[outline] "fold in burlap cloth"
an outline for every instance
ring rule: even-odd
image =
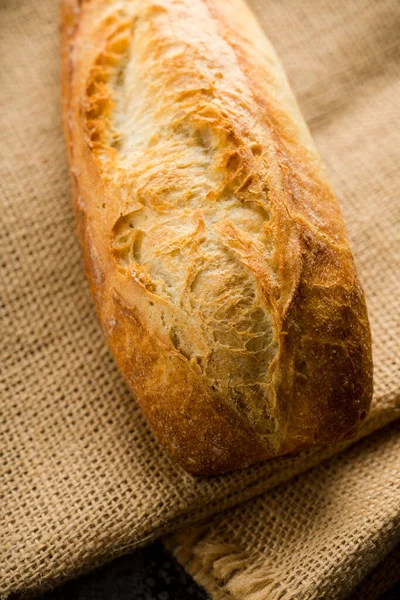
[[[355,445],[352,449],[315,467],[305,474],[275,488],[259,497],[216,517],[203,528],[199,526],[176,535],[167,541],[177,557],[199,582],[218,600],[288,600],[292,598],[300,600],[345,598],[371,570],[391,552],[398,557],[394,547],[400,540],[400,422],[385,430],[378,432]],[[397,575],[400,580],[400,562],[397,562]],[[362,597],[367,596],[364,583]]]
[[[2,0],[0,7],[0,117],[1,269],[2,319],[1,325],[0,482],[0,594],[44,587],[89,568],[146,541],[234,505],[294,476],[334,453],[339,448],[327,448],[282,458],[219,478],[195,480],[172,464],[153,438],[146,423],[121,380],[97,322],[84,275],[74,228],[60,119],[58,37],[58,3],[53,0]],[[399,58],[400,4],[395,0],[376,2],[339,0],[334,6],[321,0],[266,2],[251,3],[287,67],[291,81],[327,166],[341,203],[367,297],[374,339],[375,393],[372,415],[363,432],[367,433],[399,417],[399,382],[400,362],[398,321],[400,207],[398,202],[400,143],[398,123],[400,88]],[[299,554],[299,578],[309,562],[314,543],[320,565],[328,567],[332,551],[355,562],[357,543],[352,527],[362,532],[365,547],[380,542],[387,553],[400,535],[387,495],[374,496],[383,519],[380,523],[369,517],[376,507],[367,498],[360,520],[345,519],[347,513],[340,508],[344,495],[333,495],[330,481],[341,468],[340,459],[336,468],[323,466],[321,483],[313,471],[305,476],[310,483],[306,501],[325,493],[337,500],[310,516],[299,510],[299,528],[308,529],[332,510],[341,515],[340,544],[333,549],[316,535],[307,540],[309,551]],[[271,518],[267,495],[222,519],[236,535],[235,547],[252,550],[258,535],[261,545],[256,548],[262,557],[270,530],[250,528]],[[353,452],[363,466],[360,484],[386,488],[390,474],[372,460],[372,447],[395,448],[397,428],[382,443],[374,436]],[[327,581],[325,570],[316,571],[309,588],[316,589]],[[287,484],[278,504],[290,507],[291,485]],[[383,557],[382,552],[360,569],[358,580]],[[393,485],[400,480],[394,464],[391,473]],[[294,577],[296,557],[286,564]],[[276,529],[274,540],[278,544],[285,531]],[[392,519],[391,544],[388,536],[388,519]],[[281,554],[281,574],[288,555]],[[210,535],[219,536],[219,530],[212,529]]]

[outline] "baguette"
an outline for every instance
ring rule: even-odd
[[[141,406],[158,438],[185,470],[196,475],[213,475],[318,444],[333,443],[352,436],[369,411],[372,393],[371,339],[366,307],[339,208],[307,128],[274,51],[242,0],[61,0],[63,115],[72,179],[75,215],[87,273],[98,314],[118,365],[132,393]]]

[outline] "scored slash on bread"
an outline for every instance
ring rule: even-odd
[[[351,436],[368,412],[372,394],[371,339],[365,303],[339,208],[316,150],[273,49],[242,0],[62,0],[63,117],[72,177],[75,214],[87,272],[98,313],[119,368],[159,439],[182,466],[193,474],[212,475],[317,444],[332,443]]]

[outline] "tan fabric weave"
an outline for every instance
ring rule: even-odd
[[[382,600],[382,596],[386,591],[391,590],[394,585],[400,581],[400,545],[397,545],[381,562],[376,568],[372,570],[352,592],[346,600]]]
[[[169,541],[178,558],[200,583],[218,600],[309,600],[346,598],[362,579],[400,543],[400,422],[382,431],[375,433],[345,452],[324,462],[307,473],[275,488],[259,497],[217,517],[203,528],[199,527],[188,530]],[[365,581],[358,589],[354,599],[372,593],[371,581]],[[400,563],[397,563],[397,576],[400,580]]]
[[[333,447],[282,458],[236,473],[208,480],[195,480],[173,465],[161,450],[119,376],[96,319],[84,275],[74,228],[60,118],[58,39],[58,3],[54,0],[1,0],[0,5],[0,194],[2,204],[0,233],[2,314],[1,318],[0,489],[0,594],[48,586],[89,568],[150,539],[252,497],[321,461],[334,452]],[[376,382],[373,413],[364,434],[399,416],[399,373],[398,328],[399,266],[399,205],[398,201],[400,142],[397,124],[400,92],[398,57],[397,0],[370,3],[365,0],[329,2],[288,0],[284,2],[259,2],[257,12],[281,55],[326,162],[343,208],[367,295],[373,332]]]

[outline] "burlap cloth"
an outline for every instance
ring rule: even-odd
[[[50,586],[168,531],[172,531],[250,498],[309,468],[339,449],[326,448],[279,459],[219,478],[195,480],[172,464],[160,448],[118,374],[96,318],[84,275],[72,215],[68,177],[60,120],[58,38],[58,3],[54,0],[0,0],[0,112],[1,282],[2,306],[1,335],[0,476],[0,595]],[[367,297],[374,339],[375,395],[372,414],[363,431],[363,435],[399,417],[399,311],[400,273],[399,262],[400,206],[398,200],[400,153],[399,114],[400,98],[399,35],[400,4],[396,1],[336,1],[251,2],[282,58],[303,110],[325,160],[343,209]],[[346,486],[343,481],[337,496],[329,482],[342,468],[322,466],[322,480],[311,471],[307,497],[301,500],[288,484],[278,502],[287,508],[273,540],[284,534],[288,515],[297,515],[297,529],[287,525],[293,536],[303,539],[299,533],[331,510],[341,518],[340,545],[325,545],[316,525],[306,543],[318,549],[318,565],[323,566],[332,551],[350,557],[359,542],[351,528],[363,533],[365,544],[381,542],[384,551],[351,581],[355,585],[400,539],[392,504],[378,490],[395,489],[400,480],[393,457],[398,429],[394,428],[385,443],[372,436],[354,456],[363,466],[359,477],[376,491],[372,508],[369,495],[363,505],[353,504],[359,519],[346,521],[340,503],[345,502]],[[269,532],[260,526],[271,518],[267,495],[222,519],[236,535],[234,546],[251,552],[259,537],[258,553],[264,554]],[[314,513],[298,508],[312,503],[313,494],[336,500]],[[302,553],[298,571],[315,564]],[[386,462],[385,449],[390,449],[391,471],[376,466]],[[378,505],[382,522],[368,518]],[[370,445],[382,447],[373,463]],[[352,483],[358,479],[348,467]]]
[[[394,548],[400,541],[400,422],[385,430],[377,432],[336,457],[236,508],[215,517],[203,527],[199,526],[189,529],[166,540],[182,563],[216,600],[298,600],[325,599],[334,600],[347,597],[364,599],[372,596],[372,584],[389,585],[394,574],[400,579],[400,553]],[[384,560],[384,578],[378,569],[372,580],[362,582],[363,578]],[[391,561],[396,558],[396,570],[391,577]]]

